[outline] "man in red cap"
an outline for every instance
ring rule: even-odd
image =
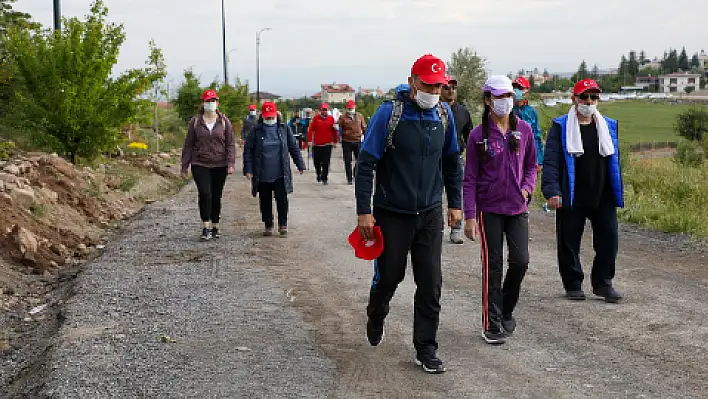
[[[247,137],[250,132],[256,125],[258,121],[257,114],[257,108],[255,104],[249,104],[249,115],[244,118],[243,120],[241,134],[242,145],[246,142]]]
[[[326,186],[328,183],[329,168],[332,150],[336,145],[338,141],[338,129],[336,126],[336,122],[333,117],[329,114],[329,104],[322,102],[320,108],[320,113],[313,117],[310,123],[308,133],[310,146],[313,153],[313,159],[317,176],[317,182],[321,182]]]
[[[606,302],[618,302],[623,296],[613,288],[612,281],[615,274],[615,265],[618,248],[618,225],[616,208],[624,206],[622,178],[619,157],[617,121],[601,115],[596,108],[601,90],[595,80],[585,79],[575,85],[572,98],[573,104],[569,113],[554,120],[547,139],[542,180],[542,190],[550,209],[557,209],[556,221],[559,270],[568,300],[585,300],[585,295],[581,287],[584,277],[579,257],[581,241],[587,219],[591,221],[595,254],[591,276],[593,294],[604,298]]]
[[[339,117],[338,123],[341,133],[343,156],[347,180],[349,185],[353,185],[353,174],[356,175],[356,165],[354,171],[352,174],[352,159],[358,159],[361,144],[367,125],[364,116],[356,111],[356,105],[354,100],[349,100],[346,104],[346,113]]]
[[[446,369],[436,354],[442,280],[441,263],[442,238],[444,226],[442,204],[443,186],[447,192],[448,222],[450,226],[457,225],[461,217],[462,166],[459,161],[459,148],[454,121],[449,106],[439,101],[442,85],[448,83],[445,64],[441,59],[429,54],[420,58],[414,63],[407,85],[398,86],[396,99],[382,104],[371,118],[357,164],[355,187],[359,230],[363,239],[372,239],[374,225],[379,226],[382,231],[384,250],[374,263],[374,275],[367,308],[367,337],[372,346],[379,346],[384,334],[384,321],[389,311],[389,304],[399,283],[403,280],[409,252],[417,287],[414,299],[413,343],[417,353],[414,361],[429,373],[443,373]],[[376,188],[371,203],[374,180]]]
[[[447,102],[450,106],[455,124],[460,152],[460,161],[464,166],[463,152],[466,147],[467,137],[474,126],[469,112],[465,105],[456,101],[457,89],[457,82],[456,78],[449,76],[446,84],[442,85],[441,97],[443,101]],[[461,219],[457,226],[451,226],[450,231],[450,241],[455,244],[464,244],[462,220]]]
[[[534,141],[536,145],[537,159],[539,167],[538,170],[539,174],[542,170],[544,149],[542,132],[539,126],[538,115],[535,109],[529,105],[527,98],[531,88],[530,82],[522,76],[518,76],[512,83],[515,94],[515,103],[513,111],[516,116],[529,124],[534,132]]]

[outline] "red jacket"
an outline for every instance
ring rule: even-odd
[[[312,118],[309,126],[308,135],[309,141],[315,146],[319,146],[331,144],[336,144],[338,141],[338,130],[334,128],[335,121],[333,117],[329,115],[325,118],[324,118],[319,114]]]

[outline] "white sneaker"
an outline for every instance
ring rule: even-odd
[[[463,238],[462,231],[457,229],[452,229],[450,235],[450,241],[455,244],[463,244],[464,242]]]

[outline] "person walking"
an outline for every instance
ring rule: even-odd
[[[301,175],[304,171],[305,167],[300,150],[290,128],[281,119],[278,113],[276,104],[272,102],[263,102],[261,116],[246,142],[243,155],[243,167],[245,175],[252,181],[252,196],[258,196],[262,220],[265,226],[264,235],[269,236],[273,235],[274,222],[273,207],[273,197],[275,197],[277,211],[278,231],[280,235],[288,235],[288,213],[289,209],[288,194],[293,193],[293,181],[290,161],[291,157]]]
[[[241,141],[242,145],[244,144],[248,135],[252,130],[255,126],[258,120],[257,112],[257,108],[255,104],[251,104],[249,107],[249,114],[243,119],[241,133]]]
[[[343,157],[347,181],[349,185],[353,185],[353,177],[356,173],[356,166],[355,164],[352,172],[352,160],[357,160],[359,155],[361,143],[365,133],[367,126],[364,116],[356,111],[356,105],[354,100],[349,100],[346,104],[346,113],[339,117],[338,124],[340,128],[342,145]]]
[[[371,285],[367,310],[366,335],[371,346],[378,346],[384,337],[384,321],[390,309],[390,302],[399,284],[404,278],[408,256],[410,252],[416,289],[414,300],[413,342],[416,352],[415,361],[425,372],[438,374],[446,371],[444,364],[437,356],[438,343],[437,339],[442,281],[441,260],[443,226],[442,194],[444,186],[447,194],[448,225],[456,225],[461,218],[461,197],[462,167],[459,161],[459,150],[455,127],[448,104],[439,102],[441,86],[447,82],[444,61],[428,53],[414,62],[407,85],[399,86],[395,101],[383,102],[370,121],[357,164],[355,187],[359,234],[364,240],[374,240],[375,224],[380,229],[383,239],[383,252],[374,262],[374,277]]]
[[[202,94],[202,102],[198,115],[190,119],[181,157],[181,175],[186,180],[191,165],[192,175],[198,190],[198,203],[200,215],[203,224],[200,239],[205,240],[221,237],[219,228],[223,189],[228,174],[233,174],[235,162],[235,141],[233,128],[231,122],[222,112],[218,111],[218,94],[213,90],[209,89]]]
[[[309,141],[313,154],[313,159],[317,176],[317,183],[321,182],[326,186],[328,183],[330,162],[331,160],[332,149],[336,147],[339,133],[337,124],[333,117],[329,114],[329,104],[322,102],[320,108],[320,113],[313,117],[309,126]]]
[[[527,98],[531,88],[530,82],[522,76],[518,76],[513,82],[515,97],[515,103],[513,111],[516,116],[529,124],[533,130],[537,154],[538,168],[538,173],[542,172],[544,149],[543,138],[543,134],[539,126],[538,115],[535,109],[531,106],[530,106]]]
[[[482,282],[482,315],[483,337],[488,344],[503,344],[508,336],[514,332],[516,324],[513,314],[519,298],[521,285],[529,264],[529,220],[528,205],[536,183],[538,168],[532,126],[512,114],[514,92],[510,78],[502,75],[495,75],[488,78],[483,87],[484,108],[481,125],[472,130],[468,138],[463,187],[465,222],[464,234],[473,241],[481,236]],[[508,250],[508,268],[505,278],[503,262],[505,238]]]
[[[464,165],[463,152],[466,147],[467,138],[473,126],[470,114],[466,106],[456,101],[457,93],[457,81],[455,77],[449,76],[446,84],[442,85],[441,99],[449,104],[451,109],[456,128],[458,143],[460,150],[460,162]],[[463,222],[461,219],[458,225],[450,227],[450,234],[449,238],[452,243],[457,244],[463,244]]]
[[[623,186],[618,143],[618,121],[603,116],[596,108],[601,91],[599,85],[592,78],[578,81],[573,90],[573,105],[568,114],[554,119],[547,139],[542,180],[542,190],[549,209],[556,209],[556,231],[558,267],[567,298],[571,300],[582,300],[586,298],[582,286],[584,278],[580,258],[580,246],[586,222],[589,218],[592,228],[593,248],[595,252],[591,275],[592,293],[603,298],[606,302],[617,303],[623,296],[613,287],[618,249],[618,231],[617,208],[624,207]]]

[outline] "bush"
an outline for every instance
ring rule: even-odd
[[[704,158],[704,153],[699,150],[698,145],[695,143],[687,141],[681,141],[678,145],[673,160],[677,164],[686,167],[699,167],[703,164]]]
[[[9,158],[12,154],[15,147],[15,143],[12,141],[0,141],[0,159],[5,159]]]
[[[678,115],[675,124],[675,130],[678,135],[692,141],[702,141],[704,136],[708,135],[708,110],[704,109],[707,107],[699,107],[697,108],[692,108]]]

